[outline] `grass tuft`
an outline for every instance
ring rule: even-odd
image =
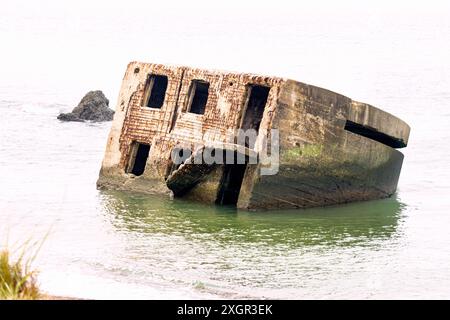
[[[10,252],[7,248],[1,249],[0,247],[0,300],[32,300],[39,299],[41,296],[37,282],[37,272],[31,268],[31,264],[35,259],[37,254],[41,247],[42,243],[41,243],[36,250],[30,250],[29,245],[29,240],[22,247],[20,254],[17,257]],[[35,244],[31,247],[36,247],[36,242]],[[30,253],[29,257],[26,256]]]

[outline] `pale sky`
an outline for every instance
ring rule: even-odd
[[[345,0],[294,1],[290,0],[252,1],[233,0],[221,1],[139,1],[73,0],[9,1],[1,0],[0,21],[0,87],[23,86],[27,90],[58,89],[79,94],[84,90],[103,87],[109,96],[115,96],[127,63],[133,60],[161,63],[189,65],[204,68],[251,72],[293,78],[365,98],[370,87],[367,82],[359,88],[345,86],[356,81],[344,77],[361,76],[361,69],[365,69],[368,77],[380,77],[378,70],[395,68],[409,70],[413,67],[446,63],[450,54],[448,45],[442,48],[441,43],[449,42],[450,1],[439,0],[417,1],[390,1],[385,0],[367,1]]]

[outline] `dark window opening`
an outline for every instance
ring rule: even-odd
[[[138,176],[142,175],[144,173],[146,164],[149,154],[150,149],[150,145],[144,144],[136,143],[133,147],[132,155],[130,159],[130,163],[128,172]]]
[[[406,144],[400,139],[395,138],[388,135],[384,133],[380,132],[373,128],[366,126],[347,120],[345,126],[345,130],[349,131],[351,132],[382,143],[393,148],[401,148],[406,147]]]
[[[244,107],[244,114],[241,125],[241,129],[245,130],[252,129],[258,132],[268,98],[270,87],[255,85],[251,85],[248,87],[247,96],[248,96],[246,104]],[[250,148],[254,148],[254,141],[250,141],[247,139],[245,139],[245,146]]]
[[[150,108],[162,108],[165,98],[167,88],[168,84],[168,80],[167,76],[161,75],[150,75],[147,84],[146,97],[146,101],[145,105]]]
[[[225,205],[236,205],[238,201],[241,188],[244,177],[247,167],[247,163],[242,164],[226,164],[224,167],[224,171],[222,177],[220,186],[216,201],[216,204]]]
[[[209,84],[208,82],[197,80],[192,81],[190,90],[188,112],[198,114],[204,114],[208,98]]]

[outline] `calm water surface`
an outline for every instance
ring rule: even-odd
[[[168,25],[164,14],[149,20],[145,12],[129,12],[122,8],[84,10],[60,7],[42,11],[32,7],[7,7],[5,16],[0,20],[0,36],[8,44],[0,54],[2,73],[0,79],[0,241],[19,242],[31,238],[40,239],[49,234],[36,262],[43,289],[52,294],[94,298],[450,298],[450,67],[450,20],[447,12],[412,12],[362,11],[358,13],[339,14],[296,10],[273,12],[269,8],[258,16],[212,11],[208,15],[192,11],[195,19],[188,24],[182,10],[173,11],[178,21]],[[95,185],[111,123],[63,123],[56,120],[57,113],[70,111],[88,89],[102,89],[109,96],[113,108],[127,60],[139,60],[187,64],[203,67],[249,71],[285,76],[326,87],[380,107],[401,117],[412,126],[410,145],[404,150],[405,158],[398,193],[390,199],[319,209],[254,213],[145,195],[98,191]],[[143,38],[152,40],[135,47],[123,45]]]

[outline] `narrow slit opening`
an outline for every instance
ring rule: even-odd
[[[346,120],[344,129],[355,134],[357,134],[373,140],[394,148],[401,148],[406,147],[406,144],[401,140],[388,135],[377,130],[373,128],[359,124],[349,120]]]

